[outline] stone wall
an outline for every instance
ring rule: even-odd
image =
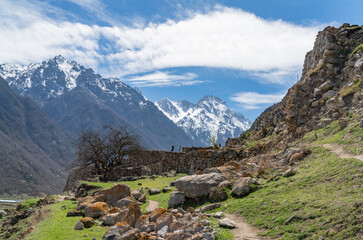
[[[132,156],[123,162],[123,165],[114,169],[110,176],[111,180],[117,181],[126,177],[133,177],[159,175],[166,172],[175,171],[178,173],[183,173],[192,174],[199,170],[201,171],[207,168],[220,166],[229,161],[243,159],[243,153],[235,151],[213,150],[209,148],[197,148],[192,150],[188,148],[183,152],[150,151],[143,151],[138,153],[137,156]],[[73,189],[77,182],[82,180],[89,181],[93,181],[97,180],[97,171],[92,165],[84,169],[76,168],[70,172],[64,191],[68,191]]]

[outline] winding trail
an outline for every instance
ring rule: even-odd
[[[147,207],[146,208],[147,211],[151,211],[150,212],[159,207],[159,202],[157,201],[152,200],[148,200],[149,203]]]
[[[234,239],[237,240],[257,240],[264,239],[266,238],[259,237],[257,233],[259,232],[253,227],[242,219],[242,217],[234,214],[224,213],[227,219],[228,218],[236,223],[236,228],[230,230],[234,236]]]
[[[359,159],[357,160],[363,161],[363,154],[361,155],[353,155],[346,152],[345,152],[343,148],[338,145],[332,144],[324,144],[323,147],[327,148],[332,152],[341,158],[352,158]]]

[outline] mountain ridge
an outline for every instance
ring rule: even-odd
[[[210,146],[210,139],[212,136],[216,136],[216,142],[224,142],[229,138],[237,136],[249,128],[251,122],[241,114],[231,111],[223,100],[217,97],[210,95],[206,95],[195,104],[185,100],[177,102],[172,101],[166,98],[155,102],[156,106],[170,119],[177,125],[183,128],[185,132],[195,139],[199,139],[206,146]]]

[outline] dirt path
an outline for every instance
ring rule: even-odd
[[[323,147],[328,148],[332,152],[341,158],[353,158],[357,159],[361,161],[363,161],[363,155],[353,155],[346,152],[345,152],[343,148],[337,145],[331,144],[324,144]]]
[[[226,217],[232,220],[236,223],[236,227],[235,229],[231,229],[232,234],[234,235],[234,239],[237,240],[259,240],[264,238],[260,237],[257,235],[258,231],[253,227],[244,221],[240,216],[233,214],[224,213]]]
[[[157,208],[159,207],[159,202],[151,200],[148,200],[149,203],[147,207],[146,208],[147,211],[152,211]]]

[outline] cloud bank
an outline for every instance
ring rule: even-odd
[[[124,76],[149,72],[155,73],[130,80],[145,86],[161,86],[179,84],[184,79],[184,84],[196,84],[196,76],[184,75],[179,78],[168,72],[161,73],[168,68],[196,66],[235,69],[248,72],[270,83],[284,84],[286,76],[296,73],[296,69],[300,69],[306,52],[311,49],[319,27],[315,26],[305,27],[292,24],[279,20],[265,20],[243,10],[218,6],[205,13],[194,12],[187,18],[177,21],[169,20],[163,23],[150,23],[145,26],[139,26],[129,27],[121,25],[116,25],[109,27],[94,25],[90,25],[51,18],[41,13],[45,5],[30,4],[24,1],[13,1],[5,0],[0,2],[0,62],[27,64],[43,60],[59,54],[93,68],[103,74],[110,76]],[[89,1],[82,1],[81,5]],[[95,7],[90,10],[95,11]]]
[[[265,107],[265,105],[270,105],[278,102],[284,97],[286,93],[263,94],[262,94],[255,92],[240,92],[231,97],[230,100],[240,103],[241,105],[244,109],[260,109]]]

